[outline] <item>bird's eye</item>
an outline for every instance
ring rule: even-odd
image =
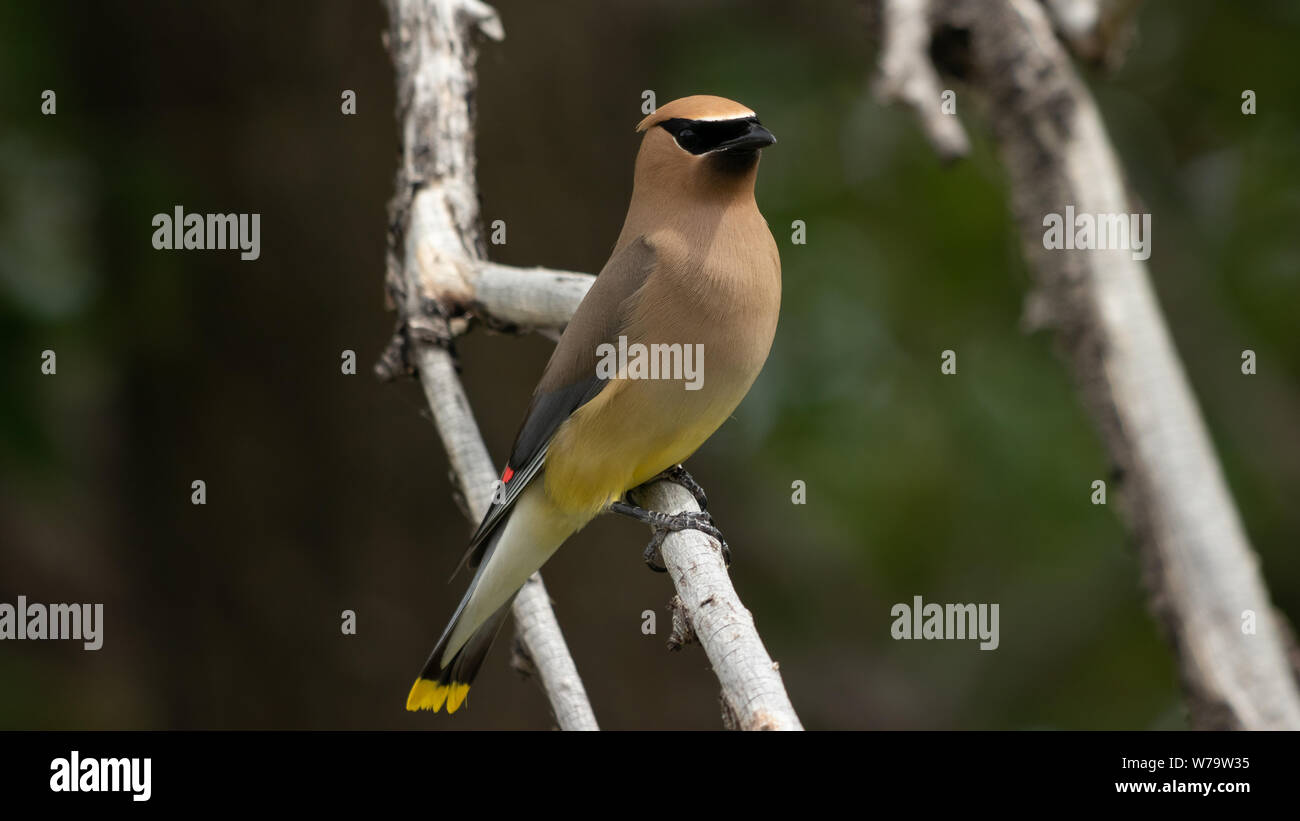
[[[680,118],[671,118],[660,125],[671,135],[681,149],[693,154],[703,154],[710,140],[711,125],[707,123],[696,123]]]

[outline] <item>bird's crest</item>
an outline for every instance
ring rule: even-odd
[[[739,119],[756,116],[754,111],[730,99],[711,95],[695,95],[678,99],[661,106],[639,123],[636,130],[642,132],[660,123],[673,119],[708,121]]]

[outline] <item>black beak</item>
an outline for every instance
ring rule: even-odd
[[[739,136],[721,143],[713,150],[719,151],[736,150],[758,150],[776,143],[776,137],[759,123],[755,121],[749,123],[746,132]]]

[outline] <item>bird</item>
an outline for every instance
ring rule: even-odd
[[[628,492],[665,474],[681,477],[705,508],[706,498],[681,465],[732,415],[761,371],[775,338],[781,295],[781,267],[777,245],[757,205],[754,191],[761,150],[777,142],[752,109],[724,97],[694,94],[658,107],[636,126],[642,140],[634,165],[633,188],[625,220],[610,256],[561,335],[536,388],[489,507],[459,566],[475,570],[468,588],[409,692],[405,709],[455,712],[462,704],[521,586],[570,536],[603,512],[623,513],[653,525],[659,542],[668,530],[697,529],[723,540],[707,512],[670,515],[640,508],[626,500]],[[618,348],[637,351],[699,352],[697,388],[670,373],[648,378],[634,366],[607,359]]]

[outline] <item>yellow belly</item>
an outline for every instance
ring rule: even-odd
[[[710,385],[707,391],[685,391],[681,382],[616,379],[560,427],[548,451],[544,478],[547,493],[557,507],[575,515],[593,517],[629,490],[690,457],[732,413],[748,388],[750,379],[739,385]]]

